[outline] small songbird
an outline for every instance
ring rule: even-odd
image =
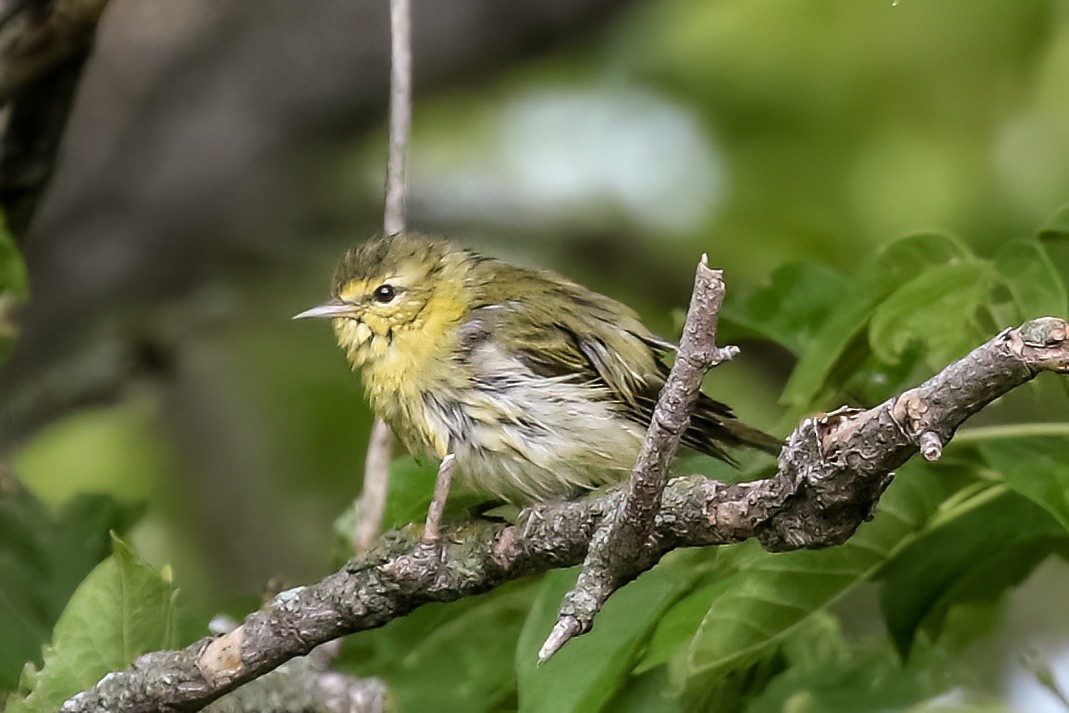
[[[328,318],[353,370],[359,369],[373,412],[384,420],[411,453],[442,459],[452,453],[459,476],[473,489],[513,503],[561,498],[628,476],[669,369],[662,360],[675,347],[648,330],[629,307],[548,271],[519,267],[463,249],[443,239],[416,234],[374,238],[347,252],[335,270],[330,301],[301,313],[294,318]],[[730,461],[725,448],[746,446],[777,453],[781,442],[736,420],[729,407],[701,393],[682,444],[701,452]]]

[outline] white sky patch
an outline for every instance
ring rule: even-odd
[[[494,218],[522,222],[575,220],[583,223],[630,220],[646,227],[674,232],[692,230],[709,218],[722,198],[722,171],[710,141],[692,113],[650,92],[635,89],[599,90],[543,90],[526,92],[506,99],[500,110],[478,117],[479,134],[467,153],[449,150],[437,156],[430,146],[423,155],[417,146],[409,155],[413,164],[412,197],[430,214],[453,217],[487,214]]]

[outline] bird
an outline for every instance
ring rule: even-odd
[[[293,317],[331,319],[336,340],[354,371],[359,371],[372,412],[385,421],[412,456],[454,460],[458,479],[470,489],[506,502],[521,504],[562,499],[626,478],[632,469],[669,368],[665,360],[676,347],[647,328],[632,308],[548,270],[519,266],[463,248],[444,238],[412,232],[374,237],[345,253],[334,272],[329,300]],[[733,463],[729,448],[748,447],[776,454],[783,442],[736,419],[730,407],[701,392],[681,443],[694,450]]]

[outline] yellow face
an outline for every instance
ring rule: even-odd
[[[443,344],[448,331],[460,318],[466,307],[464,296],[464,267],[468,254],[438,239],[415,235],[404,235],[374,239],[347,253],[336,270],[330,302],[302,313],[299,317],[331,317],[337,340],[354,368],[381,361],[389,355],[408,362]]]
[[[337,294],[337,299],[353,308],[350,315],[333,319],[333,326],[341,347],[354,356],[359,355],[361,363],[376,356],[379,349],[371,349],[372,342],[382,338],[381,349],[385,349],[398,331],[405,329],[421,329],[425,317],[424,312],[435,291],[434,281],[421,266],[414,265],[405,270],[398,270],[368,279],[354,278],[342,285]]]

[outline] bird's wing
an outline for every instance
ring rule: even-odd
[[[512,267],[505,268],[499,264],[493,285],[476,303],[462,328],[462,341],[492,340],[504,350],[515,355],[534,372],[542,376],[567,378],[582,382],[598,382],[609,391],[613,399],[635,408],[639,407],[641,397],[653,390],[654,397],[664,379],[660,355],[674,346],[650,332],[631,309],[616,301],[552,274]],[[507,269],[509,274],[501,275],[501,269]]]
[[[553,275],[515,268],[515,273],[494,283],[510,285],[508,290],[477,303],[461,331],[463,341],[492,340],[540,376],[567,378],[603,386],[625,417],[645,427],[650,423],[658,396],[670,370],[662,358],[676,347],[648,330],[630,308],[610,298]],[[737,422],[729,406],[700,393],[689,427],[681,439],[685,446],[731,462],[723,446],[748,446],[771,452],[779,449],[776,439]]]

